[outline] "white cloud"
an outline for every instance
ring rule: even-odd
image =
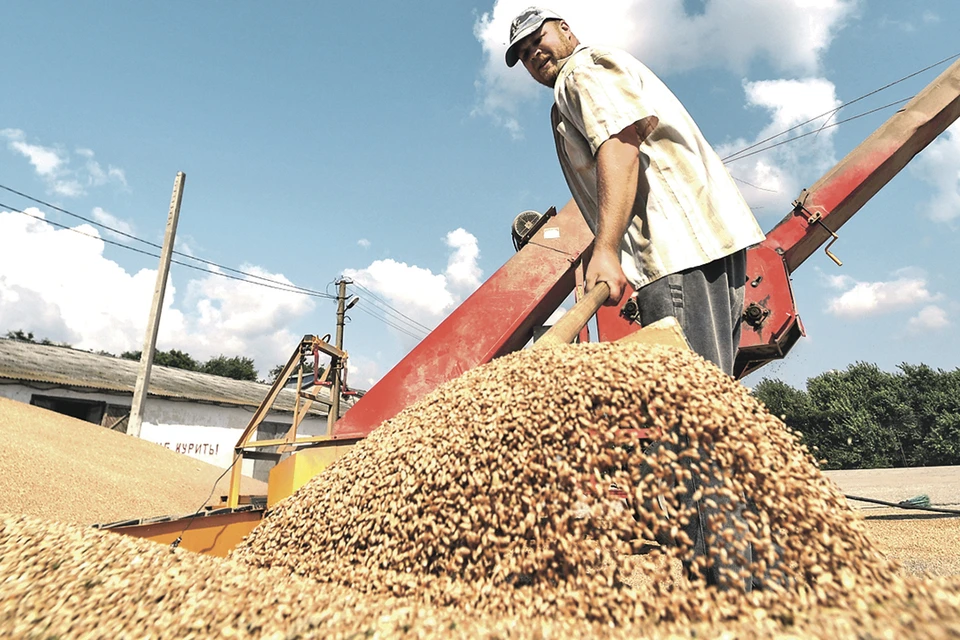
[[[21,140],[11,139],[8,146],[13,150],[26,157],[33,166],[39,175],[43,177],[51,177],[56,175],[65,162],[64,157],[54,149],[35,145],[29,144]]]
[[[477,238],[462,228],[459,228],[448,233],[445,240],[446,244],[454,250],[449,259],[445,274],[453,286],[459,289],[476,289],[480,284],[481,271],[477,263],[480,254],[477,242]]]
[[[435,274],[428,269],[387,258],[375,261],[363,269],[345,269],[344,275],[388,300],[391,305],[397,307],[403,312],[426,324],[434,321],[453,305],[455,298],[448,288],[446,276],[439,274]]]
[[[452,250],[444,273],[436,274],[429,269],[390,259],[376,260],[363,269],[346,269],[343,274],[373,292],[402,314],[427,327],[434,327],[468,295],[479,286],[482,273],[477,265],[479,254],[476,237],[463,229],[458,229],[446,234],[445,243]],[[395,315],[390,321],[406,327],[409,332],[422,336],[424,329],[417,327],[410,327],[406,319],[396,319]],[[375,306],[361,294],[361,305],[365,305],[369,312],[382,316],[383,312]],[[404,335],[401,342],[409,343],[408,337]]]
[[[347,383],[350,388],[369,389],[382,377],[383,373],[380,365],[377,361],[361,356],[354,356],[350,353],[348,361],[348,376]]]
[[[832,279],[828,284],[833,287],[846,290],[829,302],[828,311],[837,316],[853,318],[884,314],[937,300],[943,296],[930,292],[926,278],[918,270],[904,269],[895,273],[896,280],[887,281],[865,282],[856,281],[851,278],[843,279]]]
[[[104,245],[93,226],[81,225],[75,228],[93,237],[55,228],[44,220],[40,209],[27,209],[36,219],[12,212],[0,212],[0,316],[0,333],[20,329],[57,341],[66,341],[81,349],[104,350],[114,353],[141,348],[156,279],[156,269],[143,269],[131,274],[103,255]],[[175,270],[168,280],[157,348],[185,350],[201,361],[220,354],[253,357],[261,373],[286,360],[301,336],[286,327],[315,307],[310,298],[209,275],[187,283],[183,296],[174,283],[178,275]],[[280,274],[273,274],[255,266],[245,265],[243,270],[282,282],[289,282]]]
[[[62,317],[58,305],[50,302],[35,291],[10,283],[5,276],[0,275],[0,335],[4,335],[9,331],[22,330],[33,333],[37,339],[49,339],[55,342],[64,342],[72,344],[79,340],[80,336],[68,327]]]
[[[859,0],[740,0],[736,2],[705,0],[703,13],[687,14],[683,0],[597,0],[587,3],[576,0],[555,0],[549,5],[568,21],[581,42],[622,48],[632,53],[661,75],[702,67],[730,69],[738,73],[744,73],[749,62],[759,58],[769,61],[776,70],[808,74],[818,70],[820,57],[859,5]],[[481,100],[475,112],[492,117],[518,136],[517,104],[537,95],[538,88],[522,68],[507,69],[504,62],[510,22],[519,11],[530,4],[529,0],[497,0],[492,10],[480,15],[473,30],[483,49],[484,64],[477,84]],[[791,32],[803,37],[783,37]]]
[[[801,80],[775,80],[743,83],[748,108],[762,109],[768,113],[769,121],[753,139],[736,139],[715,147],[721,158],[726,158],[749,147],[755,147],[728,161],[728,169],[738,182],[742,193],[752,208],[781,216],[800,193],[802,186],[812,182],[836,163],[833,141],[836,128],[820,128],[831,121],[830,116],[816,118],[837,108],[842,104],[836,97],[834,84],[822,78],[808,78]],[[811,132],[800,144],[786,144],[774,147],[753,155],[749,155],[786,139]],[[786,130],[791,130],[788,134],[767,140]]]
[[[885,15],[879,22],[880,27],[890,27],[912,34],[918,32],[921,25],[928,25],[940,23],[939,15],[929,10],[925,10],[918,16],[915,14],[910,16],[906,15],[906,4],[902,9],[898,7],[896,19]],[[918,22],[923,24],[918,26]]]
[[[127,185],[125,174],[122,169],[109,165],[106,172],[96,160],[90,160],[86,163],[86,167],[88,174],[88,181],[91,186],[99,186],[114,182],[124,187],[128,186]]]
[[[930,305],[925,307],[915,316],[908,321],[908,328],[911,332],[918,333],[929,330],[937,330],[945,328],[951,324],[944,309],[935,305]]]
[[[165,318],[166,330],[161,324],[161,341],[183,345],[192,354],[199,354],[205,358],[217,355],[244,355],[254,358],[262,374],[275,365],[286,360],[303,334],[293,332],[288,327],[297,319],[305,316],[316,307],[311,298],[274,289],[251,285],[247,282],[210,275],[189,282],[182,303]],[[240,270],[260,277],[287,284],[293,283],[280,273],[273,273],[254,265],[242,264]]]
[[[73,153],[83,159],[83,168],[75,168],[70,165],[70,153],[58,147],[51,147],[27,142],[27,137],[23,130],[9,128],[0,130],[0,136],[8,139],[8,148],[27,158],[39,177],[44,180],[50,192],[65,197],[77,197],[85,194],[88,187],[98,187],[109,184],[114,184],[126,189],[127,185],[124,170],[109,164],[106,170],[94,158],[94,152],[86,148],[79,148]]]
[[[359,246],[365,249],[370,247],[371,246],[371,242],[366,238],[362,238],[357,241],[358,246]]]
[[[960,123],[954,123],[949,129],[923,151],[911,164],[911,171],[916,177],[933,186],[933,192],[929,200],[921,206],[923,214],[934,221],[951,223],[960,218]]]

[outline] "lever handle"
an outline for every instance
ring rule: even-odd
[[[559,344],[569,344],[609,297],[609,286],[604,281],[596,285],[554,324],[531,348],[544,348]]]

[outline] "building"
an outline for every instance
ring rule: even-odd
[[[125,432],[140,362],[58,346],[45,345],[0,338],[0,396],[41,407]],[[153,365],[149,391],[142,418],[141,437],[180,453],[226,468],[232,463],[233,448],[270,389],[270,385]],[[284,389],[259,428],[255,439],[263,440],[284,437],[292,423],[295,391]],[[297,435],[312,436],[326,435],[330,389],[320,386],[316,391],[322,402],[315,403],[300,425]],[[244,460],[243,473],[265,481],[274,463],[268,460]],[[347,398],[341,405],[341,416],[351,404]]]

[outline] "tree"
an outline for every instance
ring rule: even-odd
[[[202,369],[200,363],[186,353],[175,349],[168,351],[155,351],[153,363],[159,366],[165,366],[192,371],[198,371]],[[121,353],[121,358],[139,361],[143,351],[137,351],[129,351]]]
[[[267,382],[272,382],[280,375],[287,363],[282,363],[272,367],[268,373]],[[303,373],[304,379],[312,378],[314,374],[313,364],[311,360],[306,362],[302,362],[299,368]],[[318,367],[318,377],[322,379],[325,372],[325,367],[322,365]],[[296,375],[298,369],[295,367],[292,372],[292,375]]]
[[[25,332],[21,329],[14,331],[8,331],[5,338],[36,344],[51,346],[71,347],[70,343],[62,342],[56,342],[45,337],[39,340],[35,339],[33,332]]]
[[[25,333],[23,330],[19,329],[15,331],[8,331],[5,338],[16,340],[28,342],[35,343],[34,334],[30,332]]]
[[[806,392],[797,390],[777,380],[763,380],[752,392],[776,415],[783,415],[787,424],[803,433],[803,441],[820,456],[827,459],[826,469],[838,469],[945,465],[960,464],[960,369],[950,372],[935,370],[925,365],[900,364],[896,373],[883,372],[874,364],[858,362],[841,371],[826,372],[808,380]]]
[[[199,370],[202,372],[240,380],[257,381],[258,375],[251,358],[236,356],[229,358],[221,354],[221,355],[210,359],[202,365]]]

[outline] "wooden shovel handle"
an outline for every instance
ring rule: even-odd
[[[569,344],[586,324],[596,313],[609,296],[609,287],[607,283],[601,282],[596,285],[554,324],[531,348],[535,349],[548,347],[560,344]]]

